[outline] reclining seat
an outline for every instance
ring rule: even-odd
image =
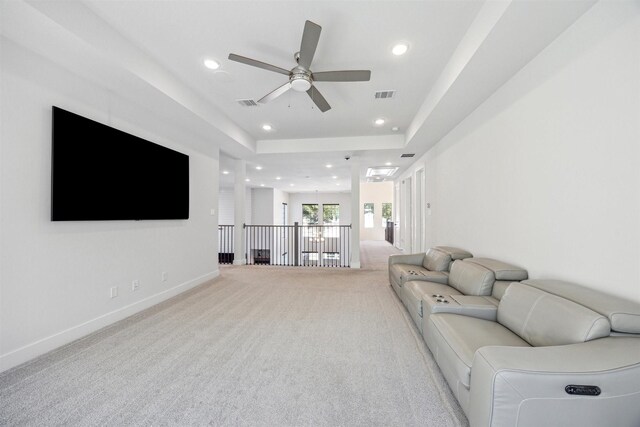
[[[527,271],[519,267],[493,259],[485,258],[469,258],[464,260],[455,261],[452,265],[448,285],[433,282],[412,280],[405,283],[402,295],[404,303],[419,330],[423,332],[423,298],[438,295],[448,296],[455,295],[487,296],[488,301],[497,306],[506,288],[511,282],[527,279],[528,275]]]
[[[498,307],[497,322],[453,313],[438,313],[430,315],[426,324],[424,337],[452,391],[472,425],[564,425],[561,420],[582,420],[578,425],[598,413],[588,411],[589,405],[599,405],[603,408],[628,411],[631,406],[637,415],[640,411],[635,405],[628,405],[633,400],[638,401],[637,385],[628,382],[640,379],[640,338],[614,337],[617,328],[611,322],[616,312],[618,325],[629,336],[640,329],[640,305],[625,303],[618,305],[618,300],[610,298],[599,305],[591,290],[568,289],[565,294],[589,300],[596,310],[557,295],[565,291],[554,283],[539,281],[526,281],[509,285]],[[596,384],[602,388],[603,398],[598,401],[593,397],[580,402],[565,389],[566,384]],[[634,356],[616,355],[616,347],[626,348],[626,353],[635,352]],[[628,419],[621,415],[612,425],[637,425],[622,421]],[[634,372],[634,378],[623,380],[627,368]],[[565,412],[561,417],[556,411],[561,409],[575,413],[569,418]],[[590,420],[586,425],[604,425],[609,423]],[[611,405],[611,398],[619,398],[621,405]]]
[[[446,284],[448,281],[448,273],[453,261],[472,257],[472,254],[465,250],[453,247],[443,246],[437,246],[428,250],[427,253],[390,255],[389,260],[389,280],[396,293],[401,297],[403,284],[410,280],[420,280]]]

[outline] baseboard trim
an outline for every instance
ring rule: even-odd
[[[215,270],[133,303],[97,317],[14,350],[0,356],[0,372],[5,371],[76,340],[164,301],[219,276],[219,270]]]

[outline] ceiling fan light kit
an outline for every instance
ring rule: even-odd
[[[297,73],[292,76],[290,81],[291,85],[291,89],[298,92],[305,92],[310,89],[312,85],[310,77],[310,73],[304,73],[300,72],[302,73]]]
[[[289,81],[274,90],[259,100],[258,103],[268,103],[291,89],[297,92],[306,92],[320,111],[325,112],[332,108],[314,85],[314,81],[335,82],[347,82],[370,81],[371,70],[353,70],[329,71],[314,73],[310,68],[318,43],[321,31],[321,27],[313,22],[306,20],[300,50],[293,55],[298,65],[289,70],[249,58],[234,54],[229,55],[230,60],[289,76]]]

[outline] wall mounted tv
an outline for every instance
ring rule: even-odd
[[[51,221],[150,220],[177,219],[189,219],[189,156],[75,114],[54,106],[52,126],[52,202]]]

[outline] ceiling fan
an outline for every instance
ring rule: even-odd
[[[266,104],[291,89],[298,92],[306,92],[315,104],[324,113],[331,108],[326,100],[313,84],[313,82],[347,82],[370,81],[371,70],[352,70],[312,72],[310,68],[320,36],[321,26],[307,20],[305,24],[300,50],[293,55],[298,65],[289,70],[249,58],[234,54],[230,54],[228,59],[256,67],[286,75],[290,78],[287,82],[257,101]]]

